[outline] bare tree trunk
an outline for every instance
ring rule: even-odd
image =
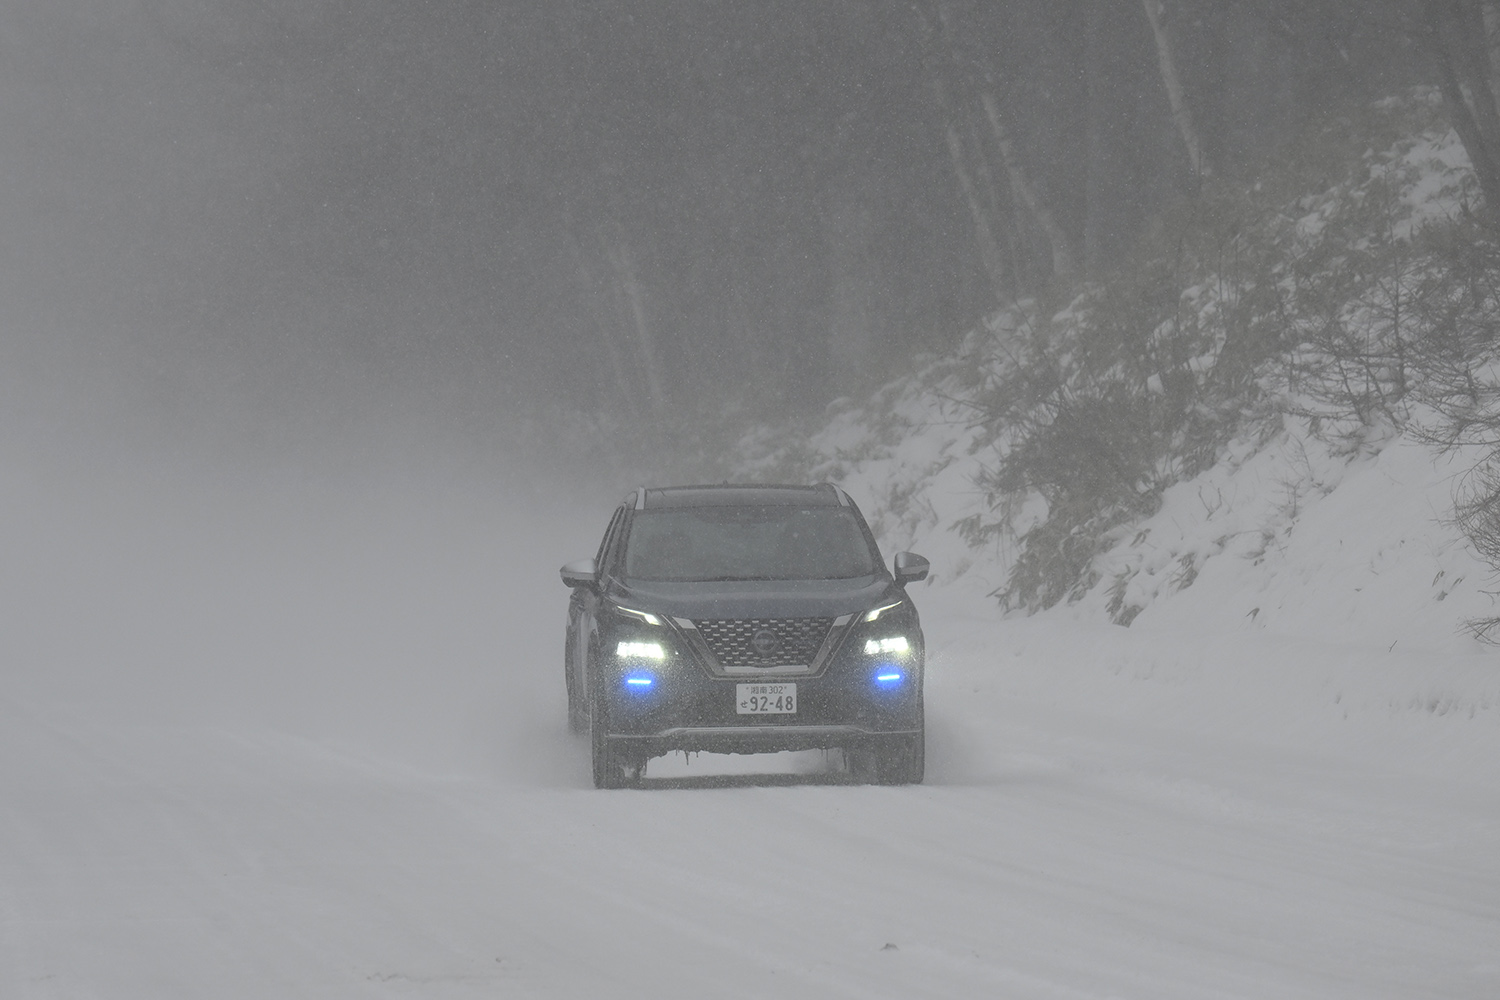
[[[930,65],[931,85],[939,108],[945,119],[945,135],[953,168],[973,222],[982,265],[998,303],[1006,303],[1020,291],[1021,255],[1014,212],[1008,226],[1000,202],[999,189],[994,183],[982,148],[975,142],[972,148],[976,169],[987,182],[982,192],[969,165],[970,150],[966,147],[959,123],[965,118],[951,101],[944,83],[945,71],[936,65]],[[955,71],[961,81],[962,76],[953,42],[950,18],[945,0],[936,0],[931,11],[919,10],[927,31],[929,57]],[[997,227],[1004,233],[1006,254],[996,233]],[[975,140],[971,126],[969,138]],[[940,32],[942,43],[936,39]]]
[[[633,254],[622,236],[607,250],[621,292],[624,296],[631,315],[636,336],[637,350],[646,382],[648,399],[651,411],[659,415],[665,407],[663,385],[655,355],[654,334],[646,316],[642,288],[634,265]]]
[[[1165,22],[1165,10],[1163,0],[1142,0],[1144,9],[1151,26],[1157,50],[1160,73],[1170,101],[1173,118],[1186,149],[1191,169],[1197,182],[1211,177],[1211,169],[1205,155],[1200,133],[1193,117],[1179,73]]]
[[[1051,245],[1053,273],[1059,277],[1067,278],[1077,274],[1077,267],[1068,236],[1034,186],[1015,149],[1002,118],[998,101],[991,91],[983,91],[981,100],[1017,200],[1024,206],[1042,229]]]
[[[1500,226],[1500,103],[1495,99],[1496,75],[1491,69],[1491,48],[1484,34],[1485,12],[1475,0],[1425,0],[1423,8],[1428,39],[1437,61],[1443,96],[1455,129],[1463,143],[1485,198],[1485,216],[1491,226]]]
[[[986,209],[995,229],[999,230],[997,242],[1003,258],[1002,270],[1009,275],[1012,290],[1027,287],[1029,274],[1024,234],[1020,232],[1013,193],[997,184],[988,158],[982,155],[972,158],[978,185],[985,196]],[[976,128],[971,125],[967,139],[974,150],[982,150],[984,143]]]
[[[1085,16],[1085,47],[1086,111],[1087,159],[1084,192],[1083,264],[1087,273],[1096,274],[1101,270],[1107,254],[1108,206],[1105,181],[1115,166],[1110,162],[1104,129],[1107,113],[1104,103],[1107,85],[1103,64],[1105,45],[1105,12],[1098,0],[1092,0]]]
[[[1500,0],[1485,0],[1482,4],[1482,16],[1484,28],[1485,47],[1490,84],[1490,98],[1500,106]]]
[[[633,407],[636,402],[636,398],[621,349],[612,315],[601,300],[603,292],[583,250],[576,237],[570,233],[568,241],[601,339],[605,346],[616,388],[623,406]]]
[[[982,264],[998,301],[1005,302],[1015,290],[1007,274],[989,214],[968,166],[965,148],[941,82],[935,79],[932,84],[938,102],[948,120],[945,131],[951,161],[958,184],[968,206],[974,227]]]
[[[877,178],[863,174],[858,168],[847,169],[836,186],[829,213],[829,311],[826,345],[830,380],[837,392],[856,392],[871,369],[879,339],[880,312],[876,301],[879,278],[873,252],[878,229],[872,205],[882,202]]]
[[[1459,70],[1465,98],[1471,107],[1476,121],[1484,134],[1492,155],[1500,161],[1500,111],[1495,94],[1497,80],[1491,64],[1491,49],[1487,39],[1485,13],[1491,5],[1471,0],[1448,0],[1448,15],[1443,21],[1448,49],[1454,54],[1455,67]]]
[[[1029,176],[1006,127],[998,100],[991,89],[980,89],[980,100],[1006,172],[1010,190],[1015,204],[1023,206],[1038,225],[1050,246],[1053,275],[1066,278],[1077,273],[1076,261],[1069,239]],[[957,69],[961,67],[960,46],[948,5],[944,0],[937,0],[936,11],[949,59]],[[1019,253],[1015,253],[1013,274],[1019,275]],[[950,149],[956,142],[950,137]]]

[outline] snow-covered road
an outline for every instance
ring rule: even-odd
[[[909,790],[814,784],[599,793],[588,789],[581,751],[526,780],[433,776],[334,753],[301,739],[196,728],[148,728],[59,713],[7,712],[0,854],[5,906],[0,992],[9,997],[681,996],[1016,997],[1492,997],[1500,983],[1500,863],[1496,860],[1493,792],[1206,740],[1176,740],[1071,715],[1014,708],[993,720],[1002,752],[978,770],[936,729],[933,783]]]
[[[571,556],[561,528],[443,549],[420,532],[379,552],[336,544],[311,563],[304,548],[225,545],[237,570],[206,595],[198,582],[137,594],[118,589],[120,565],[76,586],[90,609],[109,591],[120,599],[86,629],[38,634],[46,615],[12,620],[11,656],[31,664],[0,698],[0,996],[8,998],[674,997],[1381,998],[1500,996],[1500,792],[1493,703],[1397,713],[1380,677],[1361,686],[1363,652],[1287,640],[1187,637],[1047,620],[994,623],[958,594],[929,591],[923,605],[934,656],[929,685],[929,783],[915,788],[846,785],[813,754],[775,762],[777,778],[706,780],[715,760],[657,766],[655,788],[603,793],[589,787],[585,746],[564,733],[559,647],[565,594],[554,567]],[[216,550],[176,521],[194,561]]]

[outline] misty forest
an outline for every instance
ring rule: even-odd
[[[1493,997],[1500,994],[1500,587],[1500,1],[1481,0],[0,0],[0,997],[207,996]],[[838,750],[657,756],[627,793],[592,789],[587,741],[568,733],[560,564],[593,555],[619,497],[641,485],[835,482],[861,507],[882,553],[922,552],[932,575],[911,589],[926,638],[927,779],[901,788],[861,785]]]

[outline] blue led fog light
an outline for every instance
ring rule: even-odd
[[[655,678],[651,675],[635,674],[625,678],[625,685],[632,690],[641,691],[647,690],[653,686],[655,682]]]
[[[877,685],[883,688],[890,688],[901,684],[905,678],[904,673],[898,669],[886,667],[877,672],[874,679]]]

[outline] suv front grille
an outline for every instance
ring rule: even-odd
[[[793,619],[754,619],[698,620],[693,622],[720,665],[727,668],[748,667],[804,666],[812,663],[833,624],[833,618],[797,618]],[[773,649],[767,633],[776,638]]]

